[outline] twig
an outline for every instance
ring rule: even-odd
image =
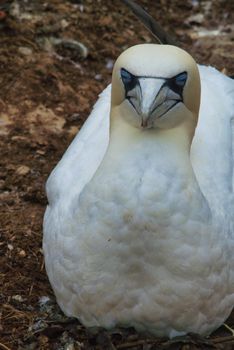
[[[28,296],[31,296],[33,288],[34,288],[34,283],[32,283],[30,287]]]
[[[130,342],[118,345],[117,348],[118,349],[125,349],[134,348],[134,347],[143,345],[148,344],[148,345],[152,344],[152,345],[156,344],[156,341],[154,340],[137,340],[139,341]]]
[[[0,343],[0,348],[1,348],[5,350],[12,350],[10,348],[2,343]]]
[[[216,344],[221,343],[232,342],[234,341],[234,337],[232,336],[225,336],[227,337],[223,337],[213,338],[212,341],[215,345]]]
[[[17,309],[12,306],[13,305],[8,304],[4,304],[1,306],[5,309],[9,310],[11,316],[7,316],[3,318],[5,319],[9,319],[7,320],[14,318],[21,318],[23,317],[29,319],[31,318],[28,314],[27,312],[24,312]]]
[[[117,348],[118,350],[123,349],[128,349],[133,348],[138,346],[142,346],[146,344],[151,345],[155,345],[157,342],[154,340],[137,340],[139,341],[125,343],[123,344],[118,345]],[[211,342],[215,344],[222,344],[222,343],[234,344],[234,338],[233,336],[230,336],[226,337],[221,337],[212,339]]]

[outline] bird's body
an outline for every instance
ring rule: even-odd
[[[59,304],[66,314],[78,317],[86,326],[102,326],[108,328],[118,325],[133,326],[138,330],[169,337],[192,332],[205,335],[210,333],[225,321],[232,309],[234,302],[234,264],[232,256],[234,237],[232,226],[233,194],[232,176],[233,166],[231,121],[233,114],[234,83],[218,72],[206,67],[201,67],[202,91],[201,107],[198,126],[195,134],[197,104],[193,100],[199,99],[195,88],[191,100],[187,90],[175,89],[174,85],[161,82],[161,90],[156,94],[161,101],[156,110],[166,103],[170,103],[181,94],[182,101],[163,112],[167,117],[153,117],[155,109],[147,115],[145,104],[136,105],[137,83],[130,88],[129,103],[125,101],[116,87],[120,83],[117,72],[124,64],[125,57],[117,63],[113,78],[112,104],[110,118],[110,88],[104,92],[87,122],[49,178],[47,187],[49,202],[44,221],[44,248],[47,271]],[[141,67],[136,69],[142,96],[144,95],[144,85],[157,83],[168,73],[158,66],[158,77],[152,78],[143,62]],[[169,75],[182,77],[177,85],[187,84],[184,89],[189,89],[194,73],[194,80],[199,84],[191,62],[186,58],[185,67],[189,77],[186,83],[182,67]],[[144,45],[151,58],[154,53],[160,54],[155,45]],[[121,71],[122,77],[128,98],[129,74]],[[132,58],[141,49],[137,46],[128,52],[127,59]],[[141,127],[136,124],[136,112],[143,117]],[[174,52],[169,46],[163,54]],[[146,102],[151,93],[146,89]],[[146,71],[142,80],[139,72]],[[149,59],[146,52],[142,59]]]

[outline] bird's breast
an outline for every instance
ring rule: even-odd
[[[109,152],[100,167],[91,181],[85,188],[80,196],[79,205],[79,212],[82,207],[91,221],[96,217],[98,218],[107,216],[108,221],[118,222],[120,227],[128,225],[132,227],[136,226],[142,230],[147,230],[156,232],[163,227],[170,227],[174,228],[190,220],[192,220],[202,223],[209,221],[209,210],[206,201],[201,192],[191,170],[191,164],[187,166],[180,164],[179,157],[173,157],[169,154],[163,154],[163,150],[155,150],[153,146],[147,144],[142,147],[129,148],[127,152],[118,154]]]
[[[182,243],[190,247],[184,249],[185,257],[191,253],[190,248],[202,243],[197,237],[210,230],[209,211],[201,194],[191,179],[187,178],[185,173],[171,163],[161,157],[150,149],[117,157],[113,161],[112,154],[104,161],[92,180],[84,189],[79,199],[79,203],[75,215],[75,220],[79,224],[79,233],[92,250],[114,254],[124,259],[128,255],[139,260],[139,266],[143,266],[138,258],[148,256],[152,264],[155,260],[170,264],[169,256],[178,255],[179,259],[184,259],[181,249]]]

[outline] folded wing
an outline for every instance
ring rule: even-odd
[[[233,143],[234,131],[233,127],[234,109],[234,81],[213,68],[204,66],[199,66],[201,81],[201,103],[198,123],[192,145],[191,152],[191,161],[198,181],[201,189],[208,201],[212,210],[217,212],[234,211],[233,200],[233,190],[234,182],[233,178],[234,162]]]
[[[70,199],[74,196],[78,196],[86,184],[91,180],[102,160],[105,154],[109,140],[109,122],[111,91],[111,86],[109,85],[101,94],[90,115],[85,123],[51,174],[46,184],[46,188],[49,206],[53,206],[54,203],[59,203],[60,197],[65,204],[67,199]]]

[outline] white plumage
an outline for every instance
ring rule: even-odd
[[[116,325],[133,326],[138,330],[171,337],[192,332],[207,335],[220,326],[230,314],[234,303],[234,261],[232,255],[234,244],[233,215],[233,153],[234,81],[210,67],[199,66],[201,82],[201,101],[198,124],[196,128],[199,103],[199,80],[196,65],[190,56],[182,50],[171,46],[149,45],[139,45],[125,51],[117,61],[113,74],[112,105],[110,85],[104,90],[86,122],[50,176],[46,186],[49,201],[44,220],[44,237],[43,246],[47,272],[59,304],[66,314],[77,317],[85,326],[99,326],[110,328]]]

